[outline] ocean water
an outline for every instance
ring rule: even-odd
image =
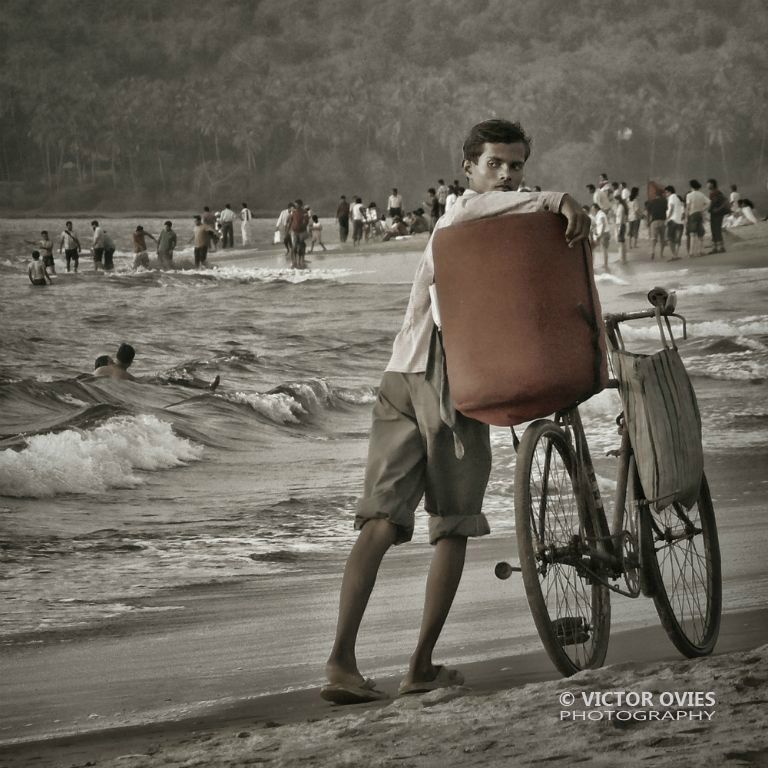
[[[0,642],[28,642],[51,630],[86,626],[141,609],[141,599],[175,587],[244,580],[312,567],[327,557],[341,557],[353,540],[352,520],[363,477],[372,402],[408,299],[409,283],[425,241],[420,238],[390,254],[385,243],[371,247],[367,255],[342,259],[329,221],[326,230],[329,254],[313,254],[309,272],[293,273],[271,241],[272,222],[255,222],[256,252],[218,264],[215,255],[208,270],[130,271],[132,254],[118,249],[114,274],[95,274],[85,257],[77,275],[60,272],[51,288],[31,288],[26,277],[26,244],[42,227],[59,232],[53,221],[29,219],[0,222],[0,605],[3,615]],[[644,308],[646,291],[658,283],[678,291],[678,309],[687,317],[689,339],[680,346],[700,399],[707,459],[765,456],[768,443],[768,268],[740,269],[708,268],[703,262],[694,269],[659,266],[657,271],[623,269],[597,277],[604,311]],[[513,532],[514,455],[508,430],[493,429],[494,467],[484,507],[495,533]],[[603,392],[584,405],[583,413],[603,489],[613,488],[612,465],[601,457],[617,443],[614,419],[620,408],[615,392]],[[88,377],[97,354],[113,353],[122,340],[136,346],[135,384]],[[655,324],[637,324],[625,330],[625,339],[639,352],[656,348]],[[190,225],[179,224],[178,265],[191,266]],[[126,243],[136,221],[108,218],[106,226],[119,243]],[[161,227],[160,219],[140,221],[152,233]],[[213,393],[205,385],[218,374],[222,383]],[[84,220],[74,222],[81,237],[89,231]],[[415,536],[423,539],[426,527],[422,515]]]

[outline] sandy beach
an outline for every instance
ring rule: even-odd
[[[617,600],[607,667],[562,680],[542,651],[530,617],[510,627],[509,608],[525,615],[525,596],[518,577],[500,583],[492,574],[497,560],[517,561],[514,538],[504,535],[491,536],[470,549],[465,577],[438,651],[448,664],[458,659],[467,681],[464,687],[348,708],[331,707],[317,696],[332,635],[343,558],[336,553],[316,557],[311,571],[226,584],[181,588],[136,601],[142,610],[92,626],[35,633],[0,647],[0,766],[169,766],[536,765],[543,764],[720,766],[768,764],[765,706],[768,696],[768,568],[764,566],[766,446],[736,460],[721,457],[705,466],[714,495],[723,558],[724,612],[719,644],[713,657],[694,661],[682,660],[662,631],[650,600]],[[417,632],[429,547],[416,542],[388,556],[362,631],[359,660],[393,698]],[[726,235],[727,253],[658,264],[649,262],[643,240],[626,265],[612,264],[612,270],[644,287],[644,273],[680,270],[720,270],[768,267],[768,223]],[[355,270],[387,271],[390,282],[409,283],[415,267],[414,251],[424,243],[421,238],[310,255],[313,269]],[[633,691],[651,694],[648,706],[587,706],[582,692]],[[222,267],[274,263],[281,251],[267,247],[212,256],[211,263]],[[658,718],[644,719],[638,712],[657,712]],[[600,712],[600,718],[572,714]],[[674,692],[692,694],[676,700]],[[605,712],[631,712],[620,717]]]

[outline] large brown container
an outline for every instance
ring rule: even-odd
[[[505,215],[461,223],[436,230],[433,243],[436,285],[451,396],[458,411],[492,425],[508,426],[543,417],[581,401],[604,388],[607,381],[606,351],[601,311],[593,274],[591,250],[585,243],[569,248],[565,241],[565,218],[551,212]]]

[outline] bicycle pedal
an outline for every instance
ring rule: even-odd
[[[561,645],[574,645],[584,643],[590,640],[589,629],[586,620],[582,617],[564,617],[552,621],[552,625],[557,639]]]

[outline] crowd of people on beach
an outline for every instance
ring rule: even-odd
[[[737,184],[731,184],[729,198],[721,191],[715,178],[706,179],[707,193],[703,191],[701,182],[696,179],[689,180],[687,192],[683,195],[672,185],[663,186],[653,181],[647,183],[647,200],[641,206],[638,186],[630,186],[625,182],[610,182],[606,173],[601,173],[597,185],[587,183],[586,188],[591,196],[591,205],[585,205],[584,210],[589,212],[592,222],[591,242],[602,256],[604,270],[608,268],[608,249],[612,238],[617,243],[621,261],[626,262],[628,249],[637,248],[641,222],[646,221],[651,260],[656,259],[657,247],[660,260],[664,258],[665,247],[669,246],[670,255],[667,261],[679,260],[684,234],[686,255],[692,257],[704,255],[703,242],[708,231],[713,245],[708,253],[725,253],[723,230],[727,228],[759,223],[751,200],[740,196]]]
[[[664,259],[665,248],[669,249],[669,261],[679,259],[684,235],[686,253],[688,257],[702,256],[704,239],[708,232],[712,242],[710,253],[724,252],[723,230],[758,223],[753,203],[740,195],[736,184],[731,184],[729,197],[721,191],[715,178],[706,180],[706,193],[698,179],[691,179],[683,196],[674,186],[648,182],[645,203],[640,203],[640,187],[609,180],[607,174],[601,173],[597,184],[586,184],[591,202],[583,207],[592,220],[591,243],[607,270],[609,246],[615,241],[622,263],[627,261],[627,251],[638,247],[641,223],[645,221],[651,259]],[[335,213],[340,244],[346,244],[350,238],[353,246],[376,241],[385,242],[433,231],[437,222],[466,191],[456,179],[448,185],[441,177],[435,186],[427,187],[425,199],[408,211],[398,188],[393,188],[382,211],[374,200],[364,205],[362,197],[341,195]],[[251,226],[254,215],[244,201],[238,214],[228,202],[220,211],[213,212],[207,204],[193,219],[192,243],[195,269],[206,267],[208,253],[235,247],[235,221],[240,221],[240,243],[243,248],[252,244]],[[318,247],[327,250],[319,217],[301,198],[287,203],[275,222],[274,245],[282,244],[293,269],[307,269],[306,253]],[[64,259],[67,272],[78,271],[81,254],[89,247],[94,270],[108,272],[114,269],[115,241],[105,227],[95,218],[87,242],[74,231],[72,221],[68,220],[58,238],[58,253]],[[138,224],[132,234],[133,269],[150,269],[148,239],[153,241],[159,269],[175,269],[174,252],[180,242],[171,220],[166,220],[161,231],[155,236]],[[29,266],[29,280],[34,285],[48,285],[56,271],[54,256],[56,244],[47,230],[41,230],[39,239],[24,241],[35,246]],[[539,192],[541,187],[527,185],[523,180],[518,191]]]

